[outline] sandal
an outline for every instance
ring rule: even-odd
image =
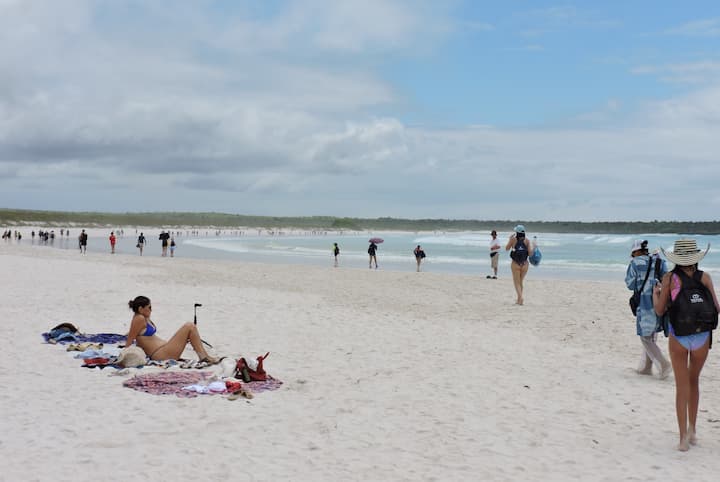
[[[251,391],[243,387],[243,388],[236,390],[228,396],[228,400],[235,400],[241,397],[243,397],[247,399],[251,399],[254,397]]]
[[[203,363],[207,364],[205,366],[218,364],[219,363],[227,357],[225,357],[215,358],[208,355],[209,356],[204,357],[197,362],[199,363]]]

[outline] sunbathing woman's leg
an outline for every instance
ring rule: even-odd
[[[190,342],[199,359],[207,359],[208,355],[204,348],[198,331],[196,325],[188,322],[183,325],[167,342],[166,344],[156,350],[151,355],[151,359],[157,360],[172,359],[178,359],[183,352],[188,341]]]

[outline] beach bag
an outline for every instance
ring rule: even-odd
[[[687,276],[682,270],[674,270],[681,280],[681,289],[669,309],[669,319],[674,331],[677,336],[684,336],[713,330],[717,328],[718,320],[718,312],[713,298],[701,281],[703,272],[698,270],[693,274],[692,278]]]
[[[234,378],[241,379],[246,382],[257,381],[266,381],[268,376],[264,369],[263,362],[269,355],[269,351],[263,356],[258,356],[255,360],[251,359],[249,361],[244,358],[241,358],[237,361]]]
[[[146,354],[143,349],[132,344],[131,346],[125,347],[117,358],[116,362],[117,364],[127,368],[144,366],[146,364],[147,360]]]
[[[629,300],[629,304],[631,311],[634,316],[637,316],[637,309],[639,305],[640,299],[640,292],[635,291]]]
[[[540,263],[542,258],[542,254],[539,248],[535,247],[533,254],[533,255],[528,258],[530,263],[534,266],[538,266]]]
[[[640,301],[641,294],[647,281],[653,262],[651,257],[648,262],[648,267],[642,284],[639,290],[634,290],[633,294],[629,300],[629,304],[631,311],[634,316],[637,316],[637,309],[639,305]],[[656,273],[660,262],[659,258],[656,258]]]

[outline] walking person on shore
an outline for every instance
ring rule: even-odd
[[[340,253],[340,250],[337,242],[336,242],[334,243],[333,244],[333,250],[332,250],[334,257],[334,267],[338,267],[339,263],[338,262],[338,257]]]
[[[717,327],[719,304],[710,275],[698,269],[698,264],[709,250],[710,246],[703,252],[697,248],[696,240],[690,239],[682,239],[675,241],[672,253],[663,251],[666,258],[675,264],[674,270],[664,275],[662,282],[655,285],[653,292],[654,307],[658,316],[670,315],[667,330],[669,337],[668,345],[675,379],[676,393],[676,413],[679,432],[679,441],[678,450],[685,451],[697,443],[696,432],[696,425],[700,394],[699,387],[699,377],[708,355],[712,339],[712,331]]]
[[[163,229],[160,234],[158,239],[161,240],[162,254],[161,253],[162,258],[167,256],[168,245],[168,241],[170,237],[170,236],[169,232],[165,232]]]
[[[523,285],[529,266],[528,257],[532,255],[532,249],[530,243],[526,238],[525,227],[522,225],[517,225],[509,238],[505,248],[506,251],[510,250],[510,256],[512,260],[511,265],[511,270],[513,278],[513,282],[517,297],[515,305],[524,305],[523,290]]]
[[[635,240],[631,248],[631,254],[632,258],[627,268],[625,280],[626,286],[635,293],[639,293],[639,302],[636,312],[636,332],[639,337],[643,348],[640,364],[636,371],[639,375],[652,375],[652,367],[655,363],[661,380],[667,378],[671,369],[671,364],[664,356],[661,350],[656,343],[657,333],[662,330],[662,317],[658,317],[653,306],[653,292],[655,284],[659,282],[667,271],[666,263],[656,255],[649,255],[648,240]]]
[[[79,243],[80,251],[82,254],[86,254],[88,238],[88,236],[84,229],[80,232],[79,239]]]
[[[369,267],[371,270],[374,261],[375,265],[375,269],[378,269],[376,253],[378,248],[376,244],[374,242],[370,242],[369,249],[368,247],[369,261]]]
[[[422,260],[426,257],[426,255],[424,251],[419,244],[413,251],[416,260],[417,268],[417,272],[420,272],[420,268]]]
[[[490,275],[487,275],[486,279],[497,279],[498,266],[499,262],[499,253],[501,248],[501,244],[497,238],[497,234],[496,230],[492,230],[491,235],[491,239],[489,245],[489,251],[491,268],[494,274]]]
[[[146,239],[142,231],[138,237],[136,248],[137,247],[139,250],[140,257],[141,256],[143,255],[143,250],[146,243]]]
[[[174,253],[176,248],[176,244],[173,237],[170,240],[170,257],[174,257]]]
[[[109,240],[111,248],[111,254],[115,254],[116,237],[114,233],[115,232],[111,232],[109,238]]]

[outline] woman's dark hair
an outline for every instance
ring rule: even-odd
[[[150,299],[144,296],[138,296],[134,299],[129,301],[128,304],[129,308],[134,312],[137,313],[140,308],[147,306],[151,303]]]

